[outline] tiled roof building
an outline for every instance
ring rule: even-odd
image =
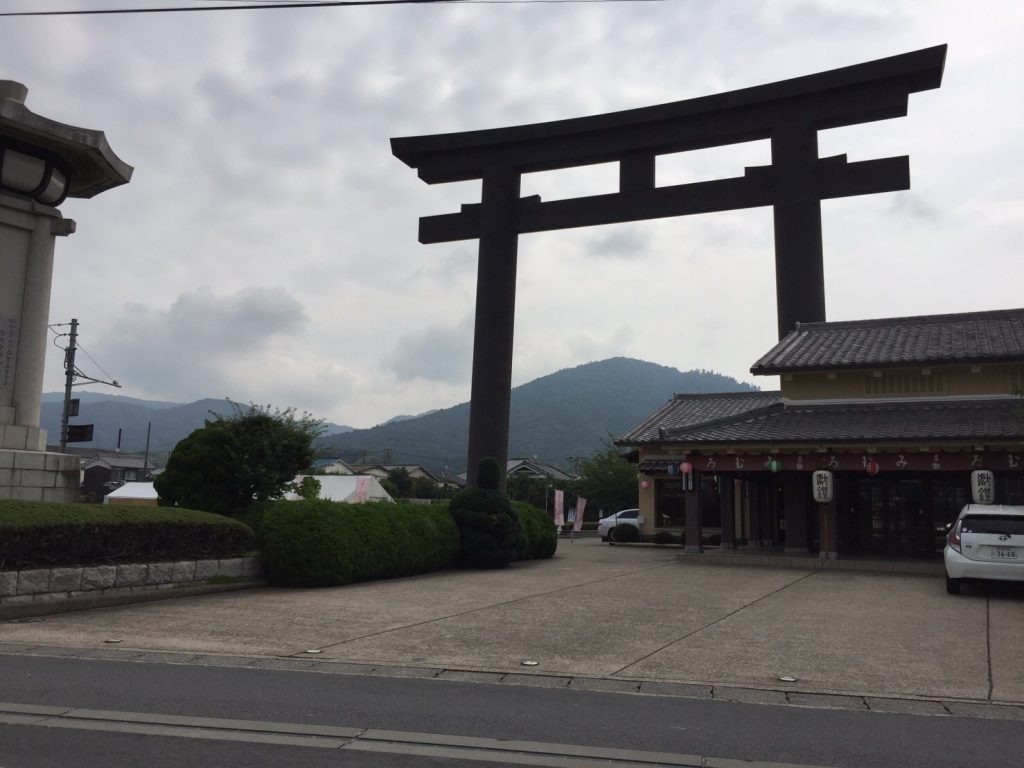
[[[724,546],[780,547],[792,553],[818,552],[832,558],[842,553],[933,556],[941,550],[945,525],[972,496],[972,471],[990,472],[995,501],[1024,504],[1024,332],[1024,309],[799,325],[752,366],[752,374],[780,374],[780,391],[705,395],[676,395],[616,442],[634,449],[641,475],[641,507],[648,536],[660,529],[684,535],[688,549],[698,551],[711,528]],[[828,470],[835,494],[826,507],[815,503],[811,493],[811,474],[817,470]]]

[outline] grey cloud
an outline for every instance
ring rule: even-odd
[[[468,319],[453,327],[431,327],[406,334],[398,339],[393,351],[385,363],[386,367],[395,373],[400,381],[419,379],[449,384],[458,384],[468,381],[472,354],[473,333],[472,322]]]
[[[255,383],[263,375],[286,375],[287,371],[267,369],[265,356],[288,351],[290,337],[306,326],[307,318],[301,304],[286,291],[266,288],[245,288],[231,295],[217,295],[209,287],[181,295],[166,310],[135,303],[126,305],[100,343],[95,345],[106,368],[126,384],[151,394],[176,399],[186,396],[218,396],[233,389],[236,396],[238,382],[247,379]]]
[[[643,234],[638,227],[619,225],[602,236],[591,241],[588,253],[602,258],[632,261],[642,259],[646,254],[649,244],[649,238]]]
[[[921,196],[908,191],[895,194],[889,210],[893,213],[900,216],[908,216],[912,218],[927,221],[937,221],[940,217],[940,211]]]

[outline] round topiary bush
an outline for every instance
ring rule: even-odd
[[[503,568],[518,558],[526,546],[519,518],[508,499],[497,490],[498,480],[497,462],[492,458],[484,458],[479,464],[477,477],[481,485],[464,489],[454,496],[448,508],[460,534],[460,561],[463,565],[480,568]]]
[[[557,530],[550,515],[544,511],[524,502],[513,502],[512,504],[519,517],[524,537],[525,546],[519,558],[523,560],[549,558],[553,556],[557,547]]]

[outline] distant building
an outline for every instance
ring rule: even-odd
[[[507,461],[507,476],[523,476],[540,479],[561,480],[573,480],[573,476],[551,465],[532,459],[514,458]]]
[[[422,478],[427,479],[436,484],[440,483],[440,478],[432,472],[421,465],[415,464],[352,464],[351,467],[356,474],[371,475],[380,479],[386,479],[391,472],[400,469],[404,469],[411,479]]]
[[[325,458],[314,461],[311,467],[315,474],[342,475],[352,475],[357,474],[351,465],[339,458]]]
[[[95,451],[93,456],[82,456],[82,476],[81,493],[97,502],[102,501],[107,494],[129,482],[143,482],[151,479],[156,466],[152,461],[146,461],[143,456],[129,454]]]

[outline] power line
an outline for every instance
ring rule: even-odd
[[[172,6],[149,8],[96,9],[76,10],[0,12],[0,17],[82,16],[87,15],[115,15],[239,10],[291,9],[300,8],[374,6],[425,4],[530,4],[595,3],[660,2],[664,0],[332,0],[283,2],[279,0],[265,0],[258,2],[240,0],[236,3],[224,5]],[[215,0],[223,3],[231,0]]]

